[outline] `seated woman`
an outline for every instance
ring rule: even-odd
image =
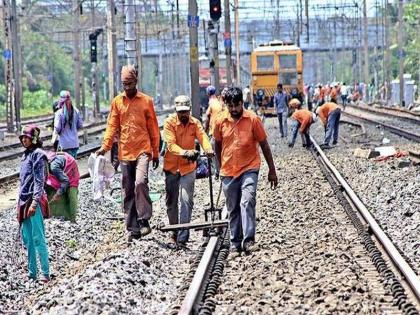
[[[46,184],[46,189],[50,203],[51,214],[56,217],[62,217],[66,220],[70,220],[71,222],[75,222],[78,203],[78,191],[79,179],[80,177],[76,160],[69,154],[65,152],[58,152],[48,151],[47,154],[49,168],[49,172]]]

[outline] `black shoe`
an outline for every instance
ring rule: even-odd
[[[141,238],[141,235],[139,234],[129,234],[127,240],[128,243],[132,243],[134,241],[132,240],[137,240]]]
[[[335,141],[331,143],[334,145],[337,145],[337,141]]]
[[[240,256],[241,254],[241,249],[232,244],[230,247],[230,252],[229,257],[232,259],[234,259]]]
[[[145,236],[151,233],[151,228],[149,224],[148,220],[142,219],[144,220],[140,220],[139,225],[140,223],[140,234],[141,236]]]
[[[321,144],[320,147],[322,149],[329,149],[332,147],[328,144]]]

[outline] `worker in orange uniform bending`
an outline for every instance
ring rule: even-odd
[[[164,123],[164,131],[163,135],[167,146],[164,156],[164,163],[163,167],[165,174],[166,206],[170,225],[181,223],[190,223],[193,206],[194,186],[196,176],[196,161],[200,152],[195,150],[195,140],[197,139],[208,156],[214,155],[210,142],[199,120],[190,115],[191,107],[191,101],[189,97],[181,94],[174,99],[176,113],[169,116]],[[189,230],[185,229],[171,235],[170,243],[175,243],[184,247],[189,238]],[[178,208],[178,199],[180,199],[180,212]]]
[[[311,142],[309,133],[311,124],[315,122],[316,118],[316,115],[308,110],[304,109],[301,109],[301,105],[300,102],[297,106],[297,110],[292,114],[291,135],[288,146],[293,147],[295,143],[298,131],[301,135],[302,142],[302,146],[308,149],[312,147],[312,143]]]
[[[125,221],[129,243],[151,232],[149,221],[152,215],[152,202],[149,195],[148,176],[149,162],[153,159],[153,169],[157,168],[159,164],[159,146],[160,134],[152,97],[136,90],[138,78],[137,70],[131,64],[122,67],[121,78],[124,91],[113,99],[105,133],[101,148],[95,153],[102,155],[111,149],[115,135],[119,132],[118,155],[121,164],[123,195],[123,206],[125,213]]]
[[[256,222],[255,218],[256,192],[260,165],[261,161],[258,146],[260,146],[269,168],[268,179],[273,189],[277,186],[278,181],[270,147],[267,141],[267,136],[260,118],[253,112],[243,108],[243,96],[240,88],[232,87],[225,93],[225,100],[228,110],[220,114],[216,120],[214,131],[216,154],[222,163],[220,172],[223,190],[226,200],[226,205],[229,215],[230,227],[231,251],[236,257],[242,251],[249,252],[256,249],[255,238]]]
[[[211,143],[213,150],[215,145],[213,134],[214,126],[216,118],[221,111],[225,110],[225,108],[223,99],[219,100],[216,95],[216,91],[215,87],[210,85],[206,89],[207,94],[209,98],[209,105],[206,112],[206,120],[204,126],[205,131],[209,134]],[[220,163],[216,157],[215,162],[215,175],[217,179],[219,176],[220,167]]]
[[[325,128],[325,136],[324,141],[321,145],[321,148],[330,148],[330,143],[332,137],[333,140],[332,144],[335,145],[337,144],[339,132],[339,123],[341,115],[341,110],[336,103],[331,102],[327,102],[321,106],[316,109],[316,112]]]

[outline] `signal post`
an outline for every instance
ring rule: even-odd
[[[208,23],[209,45],[210,72],[211,78],[211,84],[216,88],[216,92],[220,90],[219,75],[219,67],[218,38],[219,24],[218,22],[220,18],[222,13],[221,4],[221,0],[210,0],[209,3],[210,7],[209,9],[211,19]]]

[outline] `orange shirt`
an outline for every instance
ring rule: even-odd
[[[212,135],[214,130],[214,126],[216,119],[216,118],[220,112],[221,112],[226,109],[225,108],[222,103],[222,102],[217,99],[216,97],[212,97],[209,101],[209,105],[207,110],[206,113],[208,117],[210,114],[209,129],[209,134]]]
[[[313,122],[312,112],[308,110],[304,109],[300,109],[300,110],[295,111],[292,116],[293,117],[291,118],[296,120],[300,123],[300,127],[299,131],[302,133],[304,133],[308,131],[310,126]]]
[[[195,139],[198,139],[205,152],[212,150],[210,142],[199,120],[191,116],[188,123],[184,126],[179,120],[177,114],[172,114],[164,121],[164,131],[163,136],[167,145],[167,149],[164,156],[164,161],[163,170],[176,174],[178,170],[182,176],[191,172],[196,168],[196,162],[191,162],[182,157],[185,150],[191,150],[195,149]]]
[[[119,132],[119,143],[118,156],[119,160],[128,161],[135,161],[141,154],[145,153],[150,155],[154,158],[158,157],[160,133],[152,98],[145,94],[138,92],[133,99],[128,99],[124,92],[114,98],[112,102],[107,126],[102,144],[102,147],[107,151],[111,149],[114,137]]]
[[[334,110],[338,108],[338,106],[336,103],[332,102],[328,102],[319,107],[319,110],[318,115],[321,121],[324,125],[326,125],[329,114]]]
[[[216,121],[213,135],[216,141],[222,142],[221,163],[221,171],[221,176],[238,177],[245,172],[252,169],[259,169],[261,161],[258,147],[260,142],[266,140],[267,136],[260,118],[253,112],[244,109],[242,117],[237,122],[233,119],[228,111],[220,113]]]

